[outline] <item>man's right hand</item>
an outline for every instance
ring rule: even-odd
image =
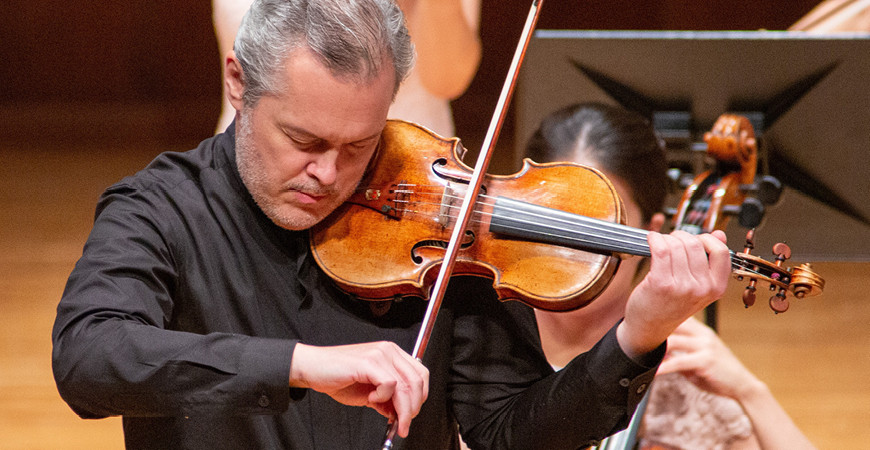
[[[429,379],[428,369],[392,342],[373,342],[341,346],[321,347],[297,344],[294,351],[290,371],[290,386],[310,389],[327,394],[340,403],[353,406],[368,406],[391,420],[398,420],[398,435],[407,437],[411,421],[419,412],[428,395]]]

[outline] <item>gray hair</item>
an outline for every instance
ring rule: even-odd
[[[338,77],[361,82],[373,79],[384,69],[384,61],[391,60],[396,78],[394,94],[414,64],[414,49],[406,28],[403,14],[393,0],[256,0],[241,22],[234,44],[234,51],[241,65],[245,87],[243,98],[245,105],[253,105],[265,94],[279,92],[276,73],[282,67],[290,51],[306,46]]]

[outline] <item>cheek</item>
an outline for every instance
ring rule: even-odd
[[[283,182],[296,177],[303,171],[306,163],[305,158],[297,152],[285,145],[280,146],[270,143],[262,147],[260,153],[261,157],[262,169],[271,179],[277,182]]]
[[[298,177],[305,169],[307,163],[306,159],[297,153],[294,153],[289,151],[276,155],[273,166],[270,170],[275,174],[275,176],[283,180],[288,180]]]

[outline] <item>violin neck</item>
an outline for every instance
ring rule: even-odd
[[[646,236],[647,231],[612,222],[586,217],[499,196],[494,203],[490,226],[490,231],[507,236],[595,252],[610,253],[621,253],[642,256],[651,256]]]

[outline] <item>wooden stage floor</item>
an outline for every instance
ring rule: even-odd
[[[119,418],[82,421],[59,399],[50,370],[50,334],[57,303],[89,230],[96,199],[105,187],[146,164],[158,151],[153,148],[37,148],[0,144],[0,294],[3,303],[0,318],[0,449],[123,449]],[[736,281],[721,305],[721,334],[741,359],[766,381],[792,417],[820,449],[865,449],[870,441],[870,387],[865,378],[870,376],[870,263],[818,262],[813,266],[828,281],[824,295],[794,303],[786,314],[774,316],[762,302],[748,310],[739,302],[741,287]]]

